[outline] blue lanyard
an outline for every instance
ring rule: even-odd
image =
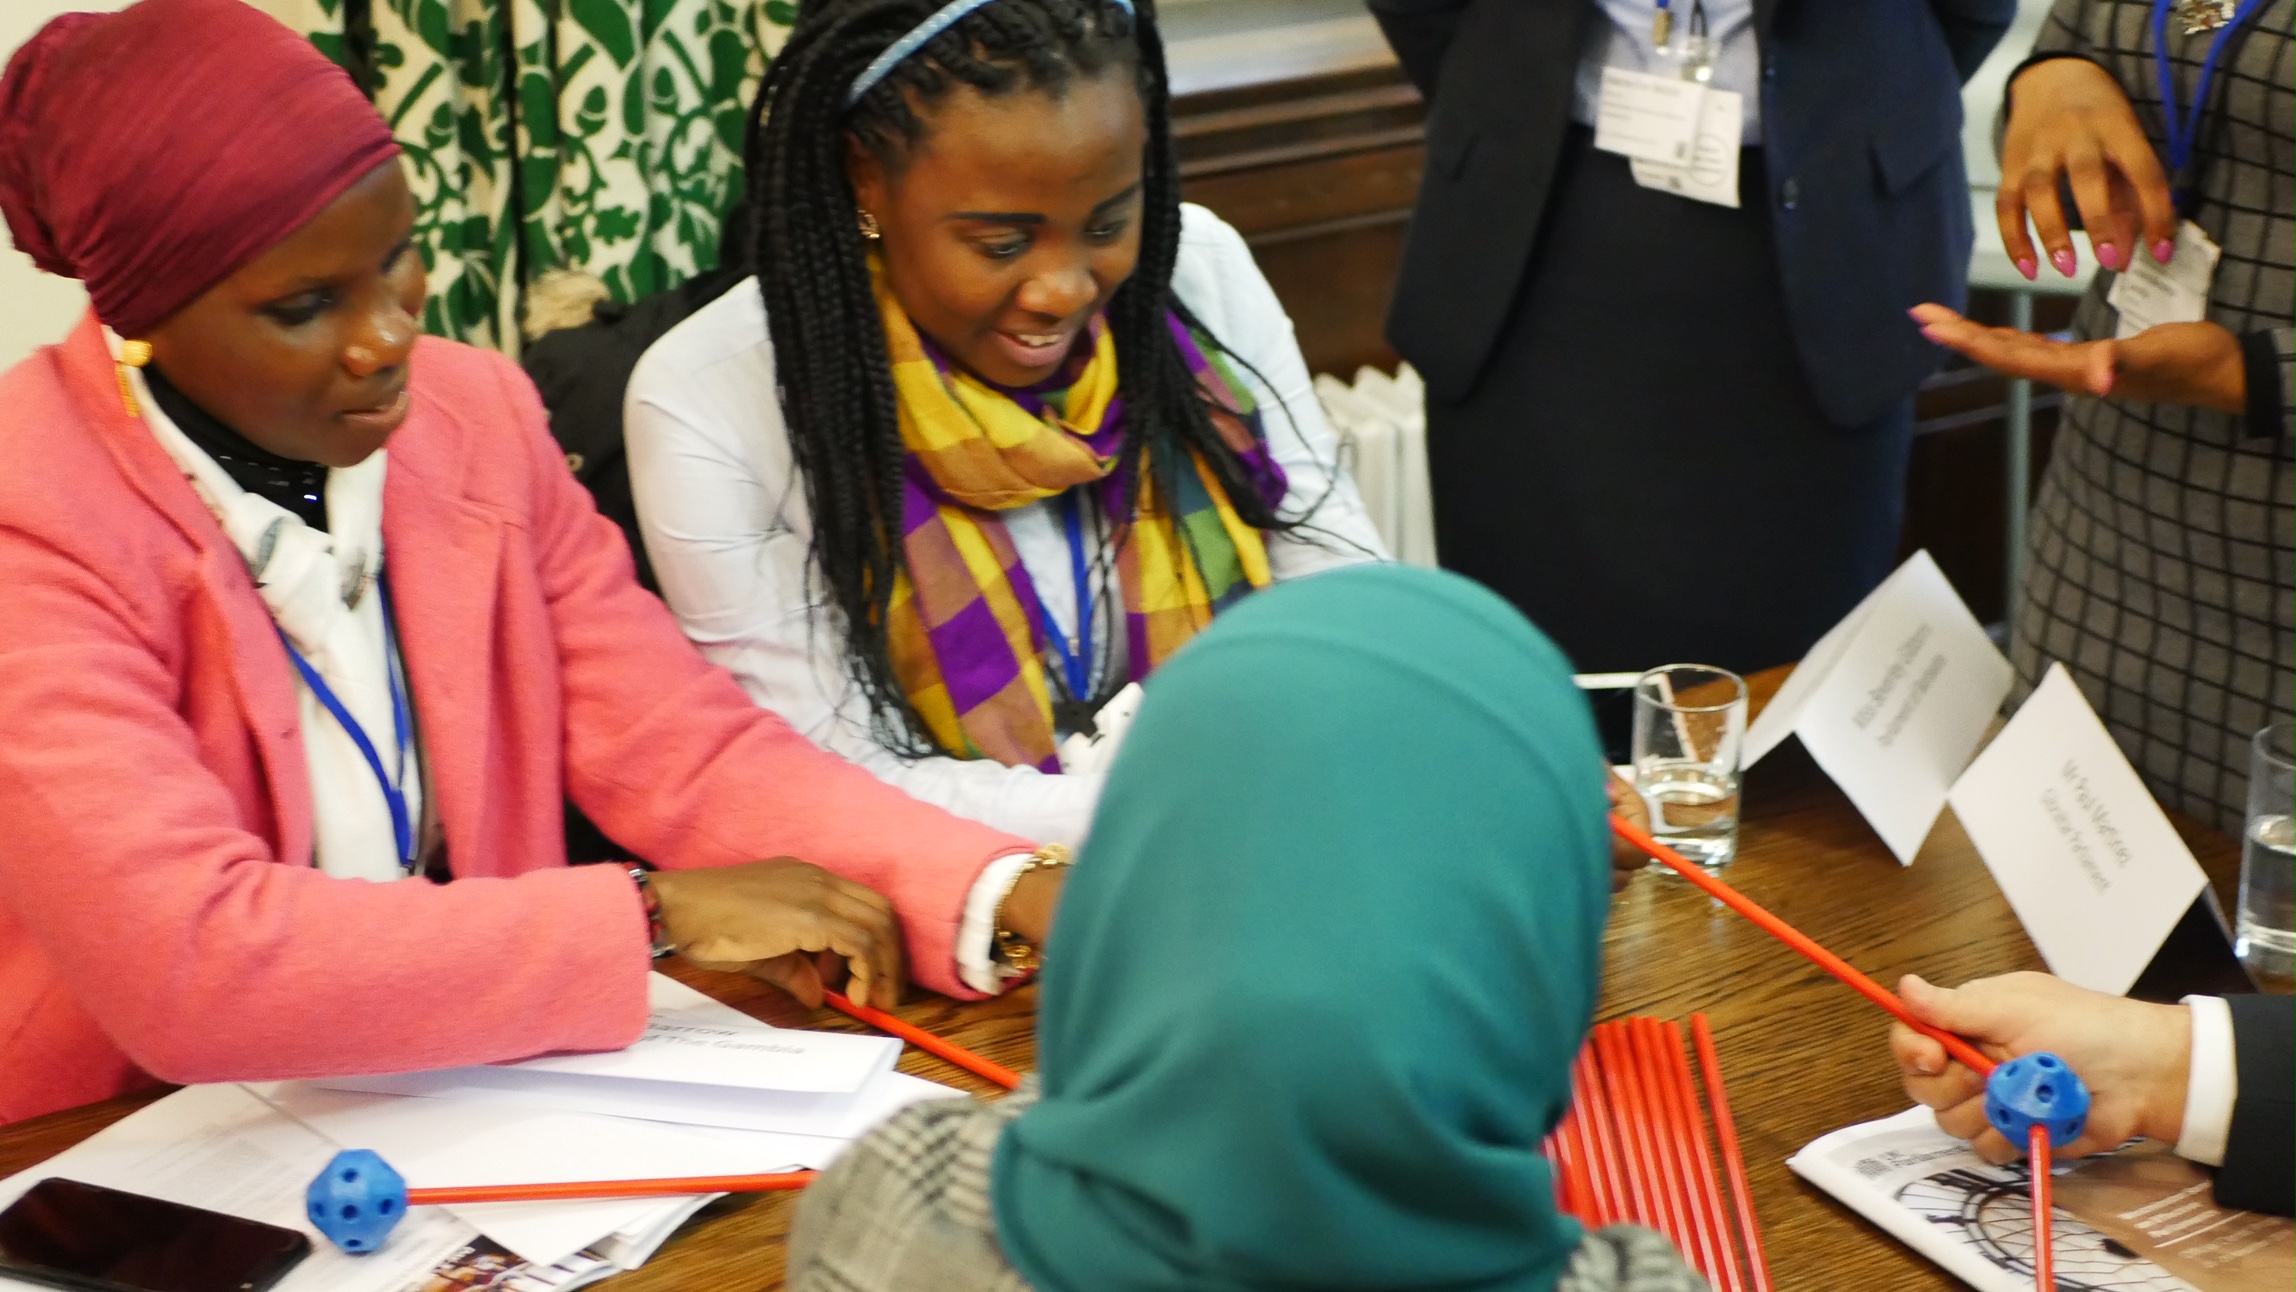
[[[412,745],[405,698],[398,672],[396,634],[389,600],[386,594],[382,603],[386,673],[392,705],[397,757],[397,779],[387,774],[374,744],[326,681],[280,630],[281,640],[306,685],[350,737],[378,782],[390,813],[395,842],[402,867],[411,873],[417,859],[413,824],[410,818],[404,784]]]
[[[1061,497],[1063,522],[1070,549],[1078,627],[1073,646],[1038,595],[1039,613],[1060,663],[1067,685],[1069,699],[1082,705],[1092,696],[1091,669],[1095,659],[1093,637],[1094,604],[1090,584],[1080,506],[1074,489]]]
[[[2197,140],[2199,124],[2207,103],[2219,56],[2233,36],[2269,0],[2243,0],[2229,21],[2218,30],[2202,63],[2189,112],[2180,113],[2171,62],[2166,49],[2167,23],[2175,0],[2155,0],[2152,15],[2155,65],[2166,129],[2173,195],[2180,213],[2189,216],[2194,187],[2187,172]]]

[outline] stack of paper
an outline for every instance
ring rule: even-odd
[[[396,1292],[428,1284],[451,1269],[483,1273],[487,1286],[527,1292],[572,1288],[639,1265],[708,1198],[701,1196],[415,1208],[378,1253],[349,1258],[312,1230],[303,1214],[303,1190],[339,1148],[372,1148],[417,1187],[753,1174],[827,1166],[858,1135],[910,1103],[962,1093],[893,1070],[900,1042],[887,1038],[775,1029],[656,974],[648,1032],[637,1044],[613,1054],[556,1056],[505,1066],[344,1080],[191,1087],[160,1101],[41,1166],[0,1182],[0,1206],[45,1177],[62,1176],[198,1205],[310,1232],[315,1252],[280,1288]]]

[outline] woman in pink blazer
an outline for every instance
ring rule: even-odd
[[[42,30],[0,76],[0,203],[20,249],[87,282],[95,305],[74,333],[0,376],[0,1122],[94,1100],[149,1082],[285,1078],[457,1065],[628,1044],[643,1026],[650,947],[751,970],[818,999],[816,956],[835,955],[889,999],[902,951],[922,984],[957,995],[960,924],[983,913],[1015,940],[1042,939],[1060,872],[1005,864],[984,907],[983,870],[1032,845],[930,808],[815,749],[696,656],[664,609],[634,584],[624,544],[562,465],[534,391],[502,356],[413,334],[424,294],[410,196],[386,129],[345,77],[289,31],[236,0],[147,0],[114,16],[71,15]],[[565,865],[560,814],[568,798],[661,871]],[[307,557],[324,587],[300,601],[289,560]],[[373,552],[352,547],[364,515]]]

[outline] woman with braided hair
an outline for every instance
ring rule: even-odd
[[[664,593],[692,640],[801,731],[930,803],[1050,841],[1079,840],[1100,789],[1098,772],[1062,771],[1062,739],[1095,732],[1100,709],[1254,587],[1384,555],[1353,485],[1344,477],[1287,319],[1234,229],[1180,199],[1161,49],[1147,0],[816,0],[806,5],[760,92],[749,160],[758,276],[697,313],[649,350],[629,384],[627,437],[641,527]]]

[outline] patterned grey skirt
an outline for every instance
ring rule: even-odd
[[[2243,340],[2252,390],[2276,382],[2277,408],[2266,390],[2261,415],[2083,397],[2070,399],[2036,505],[2012,645],[2020,703],[2053,661],[2063,662],[2163,804],[2237,835],[2243,827],[2251,738],[2269,722],[2296,714],[2296,464],[2291,451],[2290,402],[2296,390],[2296,77],[2290,76],[2292,0],[2272,0],[2228,53],[2197,138],[2199,201],[2191,217],[2222,247],[2208,317]],[[2145,0],[2059,0],[2036,47],[2090,59],[2115,74],[2162,155],[2165,131]],[[2169,49],[2180,101],[2190,103],[2211,33],[2186,36],[2171,22]],[[2111,337],[2119,319],[2106,299],[2114,274],[2100,271],[2073,324],[2079,339]]]

